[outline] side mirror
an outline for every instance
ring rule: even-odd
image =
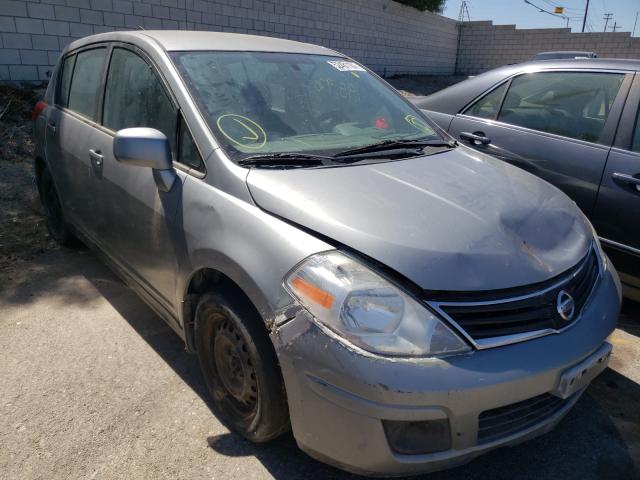
[[[126,128],[118,131],[114,139],[113,148],[114,157],[121,163],[134,166],[147,167],[153,169],[153,176],[159,189],[166,192],[170,190],[175,180],[176,174],[173,168],[170,148],[168,140],[162,132],[151,128]]]

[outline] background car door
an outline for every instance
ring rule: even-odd
[[[65,213],[71,223],[83,233],[93,238],[96,232],[96,206],[93,188],[92,157],[90,140],[95,131],[99,92],[107,54],[106,46],[88,48],[67,56],[64,61],[55,102],[56,106],[47,121],[46,132],[46,156],[59,192]]]
[[[633,86],[628,98],[614,145],[609,154],[600,189],[593,218],[594,225],[608,254],[618,269],[624,282],[640,289],[640,121],[640,76],[636,75]]]
[[[175,233],[181,229],[175,225],[177,208],[181,200],[184,173],[177,171],[178,178],[169,192],[159,191],[153,177],[152,169],[121,164],[113,157],[113,138],[117,130],[133,127],[152,127],[166,134],[175,152],[177,109],[168,94],[157,72],[143,57],[141,52],[114,46],[106,76],[102,116],[103,128],[96,139],[94,147],[102,157],[102,170],[100,174],[100,185],[96,193],[100,198],[101,205],[98,232],[103,249],[157,301],[164,310],[175,316],[175,284],[177,267]]]
[[[576,72],[545,71],[519,75],[497,87],[454,118],[448,131],[463,143],[516,165],[549,181],[569,195],[588,216],[592,214],[598,190],[614,131],[631,78],[625,84],[625,74],[617,72]]]

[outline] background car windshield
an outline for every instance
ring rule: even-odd
[[[427,140],[440,138],[424,117],[395,92],[359,65],[338,57],[299,54],[242,52],[175,52],[173,58],[213,131],[232,158],[238,159],[257,154],[301,152],[327,155],[388,140],[421,139]]]

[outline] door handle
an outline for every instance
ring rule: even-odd
[[[54,136],[56,132],[56,125],[54,122],[50,121],[48,122],[47,123],[47,128],[51,131]]]
[[[101,150],[96,150],[90,149],[89,152],[89,156],[93,164],[98,167],[102,166],[103,160],[103,156],[100,151]]]
[[[485,136],[483,132],[476,132],[472,133],[466,132],[462,132],[459,134],[461,139],[466,140],[473,144],[477,146],[480,145],[487,145],[491,143],[491,139]]]
[[[634,187],[636,191],[640,192],[640,178],[627,174],[615,172],[612,174],[612,178],[617,181],[625,183]]]

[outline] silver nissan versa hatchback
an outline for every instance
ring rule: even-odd
[[[299,446],[313,457],[353,472],[388,475],[433,471],[459,464],[496,447],[513,444],[549,431],[570,410],[592,379],[606,367],[612,348],[606,340],[614,328],[620,305],[620,283],[583,213],[560,190],[524,171],[458,144],[370,70],[333,50],[292,41],[235,34],[175,31],[140,31],[99,34],[73,42],[63,52],[44,98],[34,109],[37,181],[51,236],[67,246],[78,238],[94,248],[185,341],[188,352],[196,352],[218,416],[230,429],[255,442],[268,441],[291,429]]]

